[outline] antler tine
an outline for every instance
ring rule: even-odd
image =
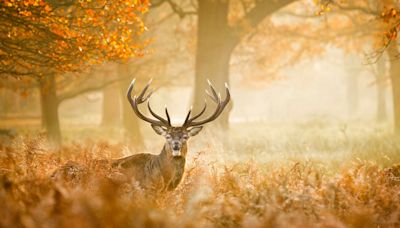
[[[191,110],[192,112],[192,106],[187,116],[183,125],[183,126],[190,125],[191,122],[201,116],[206,110],[207,105],[206,102],[205,102],[202,110],[196,115],[191,118],[189,118],[190,116]]]
[[[165,104],[165,111],[169,125],[171,125],[171,121],[170,116],[168,112],[167,106]]]
[[[211,82],[209,81],[211,80],[207,80],[208,83],[211,90],[213,96],[212,96],[208,93],[208,92],[207,90],[207,94],[214,99],[215,102],[215,98],[218,98],[217,92],[215,90]]]
[[[219,94],[217,94],[210,82],[208,82],[210,86],[214,98],[216,98],[212,100],[217,103],[217,105],[216,109],[212,115],[202,121],[194,122],[194,120],[201,116],[204,112],[206,108],[203,108],[203,111],[194,117],[185,122],[184,126],[186,127],[195,126],[201,125],[214,120],[220,115],[230,100],[230,92],[227,84],[225,83],[226,92],[226,96],[224,100],[225,101],[221,101],[221,98]]]
[[[191,106],[186,117],[184,122],[182,126],[185,126],[187,124],[191,114],[193,106]]]
[[[153,78],[152,80],[151,78],[144,88],[137,98],[139,99],[139,104],[144,102],[149,99],[149,98],[151,95],[153,91],[150,92],[148,96],[145,96],[147,90],[152,82]],[[143,98],[144,97],[146,98]]]
[[[138,107],[138,105],[146,101],[147,100],[148,101],[153,92],[154,91],[150,91],[148,95],[146,97],[145,94],[150,85],[152,81],[153,80],[150,80],[140,94],[137,96],[135,95],[132,99],[132,91],[136,81],[136,79],[133,79],[128,89],[127,93],[127,97],[130,104],[135,114],[141,119],[152,124],[162,126],[170,126],[169,122],[168,122],[157,115],[151,110],[149,103],[148,104],[149,109],[153,116],[157,118],[159,120],[155,120],[147,117],[141,113]]]
[[[223,104],[222,109],[221,107],[219,114],[218,114],[219,116],[222,112],[224,108],[227,104],[228,103],[229,103],[231,95],[230,94],[230,93],[227,83],[225,83],[226,97],[224,101],[221,103]]]
[[[132,96],[131,96],[134,84],[135,84],[136,80],[136,78],[134,78],[131,82],[129,87],[128,88],[127,93],[127,97],[129,102],[132,103],[131,100],[132,102]]]
[[[218,103],[218,96],[211,95],[208,91],[209,90],[205,90],[206,94],[216,103]]]
[[[202,115],[206,110],[207,106],[206,102],[205,102],[202,110],[196,115],[192,118],[189,120],[192,121],[196,119]]]
[[[151,90],[147,93],[149,94],[144,98],[143,97],[143,102],[149,100],[154,91],[155,90]]]
[[[147,104],[149,112],[150,110],[151,115],[155,117],[155,118],[159,120],[163,123],[168,126],[170,126],[170,121],[168,121],[163,118],[154,112],[151,108],[149,100],[148,100]]]

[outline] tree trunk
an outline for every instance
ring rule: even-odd
[[[201,0],[203,1],[198,1],[199,7],[198,12],[198,24],[197,45],[195,69],[194,111],[195,113],[204,106],[205,93],[204,90],[208,88],[207,79],[210,79],[217,91],[221,91],[222,98],[224,98],[224,84],[229,82],[229,67],[230,57],[235,46],[232,33],[228,26],[228,17],[229,1]],[[232,107],[232,101],[227,107],[217,121],[225,130],[229,125],[229,113]],[[207,107],[210,112],[214,106],[213,107]]]
[[[400,54],[400,52],[396,42],[392,40],[392,42],[389,46],[388,50],[390,66],[390,76],[392,87],[393,102],[394,120],[394,129],[396,134],[400,134],[400,61],[398,58]]]
[[[202,106],[204,101],[204,91],[207,87],[206,79],[209,78],[213,83],[217,90],[224,90],[224,84],[229,82],[229,64],[231,55],[235,47],[238,45],[241,38],[247,31],[249,27],[254,28],[266,17],[295,1],[296,0],[262,1],[256,1],[254,7],[240,20],[236,24],[231,26],[228,24],[229,4],[230,0],[198,0],[197,44],[195,70],[195,81],[194,102],[195,108],[194,112],[198,111]],[[229,114],[233,106],[233,102],[230,102],[228,106],[219,118],[218,121],[223,128],[229,127]]]
[[[20,116],[21,113],[23,113],[23,111],[21,103],[21,95],[17,93],[12,94],[14,95],[14,103],[13,107],[14,109],[14,113]]]
[[[346,88],[348,111],[348,117],[352,118],[357,117],[359,105],[359,86],[358,73],[352,70],[351,70],[347,76],[347,88]]]
[[[103,127],[115,127],[118,125],[120,118],[120,94],[117,87],[115,85],[111,85],[104,88],[103,91],[102,113],[102,123],[101,123]]]
[[[40,89],[42,112],[42,120],[46,129],[48,139],[50,144],[54,146],[59,146],[61,143],[61,133],[60,129],[58,111],[58,107],[59,103],[57,98],[56,89],[55,75],[49,75],[40,80]]]
[[[137,150],[140,150],[144,148],[144,143],[142,134],[140,130],[139,119],[135,115],[127,99],[126,93],[129,85],[131,81],[129,80],[122,80],[119,84],[120,90],[119,88],[120,93],[122,110],[122,121],[123,127],[125,131],[125,140],[129,143],[131,147]],[[119,77],[125,77],[129,72],[129,68],[127,64],[121,64],[118,69]]]
[[[385,89],[385,84],[386,78],[385,80],[386,66],[386,62],[384,56],[382,56],[377,63],[377,72],[375,75],[377,84],[376,88],[377,94],[377,109],[376,118],[377,122],[383,122],[387,120],[387,108],[385,96],[385,92],[386,88]]]
[[[347,104],[348,118],[351,119],[357,117],[359,106],[359,79],[360,63],[358,57],[355,53],[350,53],[349,55],[348,53],[346,60],[347,64],[345,65],[346,75],[346,92]]]
[[[45,107],[44,103],[45,103],[44,97],[45,97],[43,93],[44,93],[43,89],[42,88],[44,85],[42,81],[45,79],[41,79],[43,80],[39,80],[39,87],[40,103],[41,119],[41,125],[42,129],[46,129],[46,112],[44,107]]]
[[[7,92],[6,88],[1,88],[0,91],[1,91],[1,95],[0,110],[2,116],[6,116],[7,114],[7,105],[6,103],[8,99],[7,98]]]

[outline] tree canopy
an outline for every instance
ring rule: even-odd
[[[23,1],[11,0],[0,1],[0,76],[32,76],[39,77],[49,72],[62,73],[80,70],[86,66],[101,63],[108,60],[118,60],[143,55],[143,48],[147,42],[140,41],[139,37],[146,29],[140,16],[148,10],[149,0],[66,0],[56,1],[34,0]]]

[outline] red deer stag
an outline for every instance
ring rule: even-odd
[[[202,120],[198,120],[205,112],[207,105],[205,104],[203,108],[198,114],[191,117],[192,109],[190,109],[182,126],[178,127],[172,126],[170,117],[167,108],[165,108],[166,119],[155,113],[150,106],[149,99],[153,91],[146,93],[151,83],[151,79],[139,95],[132,98],[132,92],[135,82],[135,78],[131,83],[127,92],[127,97],[132,107],[135,114],[141,119],[151,124],[152,127],[156,133],[165,137],[166,141],[160,154],[156,155],[145,153],[137,154],[116,160],[112,164],[113,167],[118,168],[126,175],[135,179],[141,187],[148,189],[156,189],[160,191],[172,190],[176,188],[180,182],[183,176],[185,165],[187,150],[187,142],[189,138],[198,134],[202,129],[203,125],[216,119],[222,112],[230,100],[230,93],[227,84],[225,84],[226,90],[226,98],[222,102],[220,94],[219,95],[208,80],[211,92],[205,91],[217,105],[215,110],[209,117]],[[154,118],[150,118],[141,113],[138,106],[147,101],[148,110]]]

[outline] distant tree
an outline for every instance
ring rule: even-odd
[[[232,59],[232,54],[236,51],[250,55],[257,56],[258,60],[268,67],[269,76],[278,69],[296,62],[306,56],[322,54],[327,45],[334,45],[344,50],[348,53],[370,53],[365,63],[376,63],[385,52],[389,57],[389,78],[393,93],[393,101],[396,132],[400,132],[400,78],[395,75],[400,74],[400,64],[398,60],[400,53],[397,43],[398,31],[400,27],[400,16],[397,2],[392,0],[376,1],[365,0],[345,1],[333,0],[299,1],[289,0],[284,1],[262,0],[227,1],[219,0],[189,1],[153,0],[153,6],[158,6],[164,3],[168,3],[173,11],[181,18],[192,15],[197,16],[197,28],[195,72],[195,91],[194,95],[195,107],[202,107],[206,78],[210,78],[216,85],[218,89],[222,88],[224,82],[229,82],[229,71]],[[279,11],[288,17],[281,17],[282,21],[278,22],[271,20],[270,16]],[[225,116],[220,119],[223,126],[227,126],[228,111]],[[246,47],[251,43],[255,43],[256,48],[251,51]],[[266,48],[270,50],[264,54],[259,47]],[[317,19],[321,23],[315,23]]]
[[[153,6],[158,6],[164,3],[168,3],[177,15],[182,18],[193,15],[197,16],[197,26],[195,70],[194,97],[194,106],[196,111],[202,107],[204,102],[204,91],[207,87],[207,79],[210,79],[218,90],[223,91],[225,82],[229,84],[229,72],[231,56],[234,50],[246,36],[250,35],[265,18],[285,7],[296,0],[247,0],[241,1],[211,0],[183,1],[179,2],[171,0],[152,0]],[[232,107],[229,107],[218,120],[218,121],[223,128],[228,128],[228,123],[229,113]]]
[[[376,65],[376,69],[373,73],[375,77],[376,83],[377,100],[376,111],[377,109],[376,118],[377,122],[383,122],[387,120],[388,119],[386,99],[385,100],[387,81],[388,81],[387,76],[387,64],[388,60],[384,54],[378,61]]]
[[[346,31],[350,27],[353,31],[357,31],[362,34],[373,43],[371,54],[368,58],[368,63],[375,63],[379,61],[383,55],[387,54],[389,58],[389,75],[388,80],[390,80],[392,91],[393,108],[395,125],[394,129],[397,134],[400,134],[400,58],[399,60],[400,50],[398,46],[398,32],[400,28],[400,10],[398,7],[397,1],[388,0],[380,1],[371,1],[363,0],[344,2],[331,0],[331,1],[324,1],[324,9],[330,9],[337,10],[341,12],[346,12],[351,21],[359,21],[358,25],[351,22],[349,27],[349,24],[342,24],[342,30]],[[355,40],[361,43],[360,40]],[[363,21],[360,21],[361,17]]]
[[[27,77],[34,78],[40,86],[43,116],[49,139],[56,145],[61,142],[61,136],[58,117],[58,102],[72,94],[67,94],[59,98],[56,89],[57,77],[67,72],[80,71],[90,66],[99,64],[105,61],[113,61],[143,55],[142,47],[144,43],[140,42],[138,38],[145,28],[140,15],[148,10],[148,0],[84,0],[80,1],[70,0],[53,1],[35,0],[18,1],[14,0],[5,0],[0,3],[0,77]]]
[[[399,59],[400,55],[397,42],[397,35],[400,22],[399,9],[390,1],[370,1],[366,0],[342,1],[325,0],[323,1],[305,2],[301,1],[287,8],[279,13],[274,20],[266,20],[260,27],[260,32],[255,33],[246,44],[246,48],[240,47],[240,51],[253,50],[246,56],[255,56],[256,52],[261,54],[257,55],[257,60],[247,58],[246,62],[261,62],[265,67],[266,72],[273,74],[279,73],[279,69],[303,59],[323,54],[328,46],[334,46],[343,50],[347,54],[355,54],[364,55],[364,63],[367,68],[368,63],[374,66],[379,65],[379,71],[383,71],[384,63],[388,63],[390,77],[382,77],[382,72],[374,74],[379,77],[376,84],[378,92],[378,111],[380,116],[384,115],[383,108],[384,108],[383,89],[386,80],[392,85],[395,122],[395,131],[400,133],[400,81],[396,75],[400,74]],[[346,67],[353,67],[353,63],[347,61]],[[383,60],[385,55],[390,57],[388,61]],[[356,107],[355,102],[350,107]],[[356,76],[352,73],[350,77]]]
[[[120,119],[120,98],[117,83],[116,84],[106,85],[102,90],[103,97],[102,102],[102,116],[101,123],[102,127],[108,128],[112,128],[118,126]],[[98,73],[104,74],[102,76],[106,78],[115,78],[116,73],[114,65],[107,67]]]

